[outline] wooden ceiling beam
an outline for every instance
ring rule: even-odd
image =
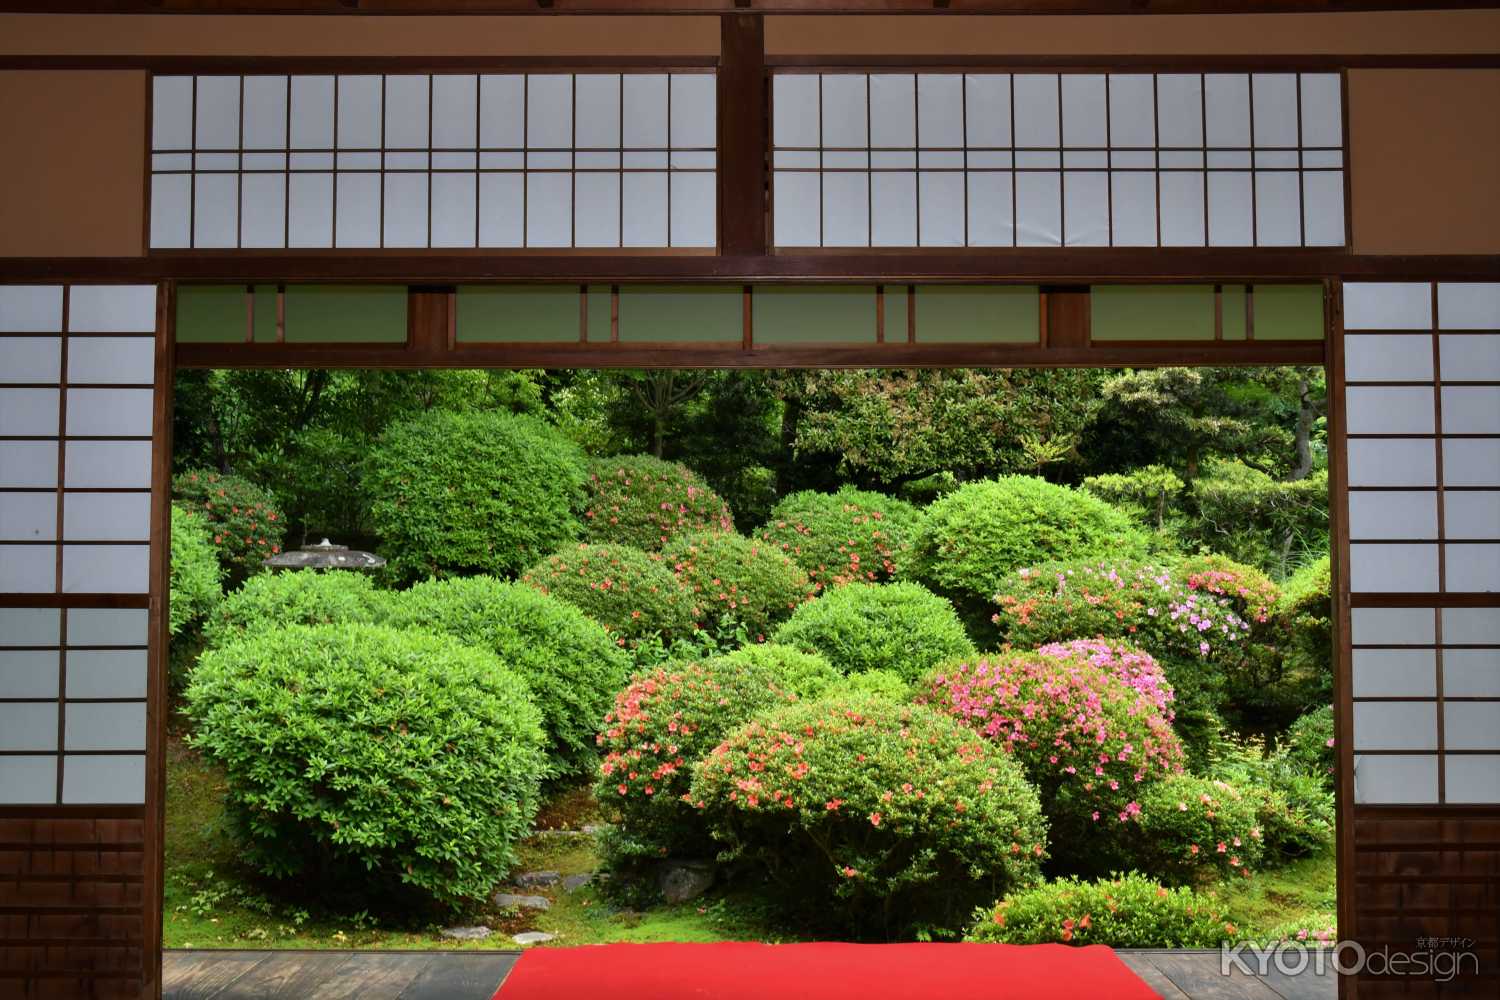
[[[1499,6],[1494,0],[1229,0],[944,0],[831,0],[583,0],[417,0],[14,0],[0,3],[0,13],[418,15],[516,14],[521,15],[631,14],[728,14],[752,12],[766,14],[893,14],[1074,15],[1264,13],[1340,13],[1386,11],[1487,9]]]

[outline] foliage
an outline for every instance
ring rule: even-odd
[[[1010,894],[994,906],[977,912],[966,941],[1014,944],[1070,943],[1076,945],[1102,945],[1119,948],[1211,948],[1236,937],[1237,930],[1219,911],[1214,900],[1184,887],[1169,889],[1139,873],[1132,872],[1090,882],[1065,877]]]
[[[822,654],[836,669],[849,674],[888,669],[909,683],[921,679],[938,663],[953,657],[971,655],[975,650],[950,604],[918,585],[905,582],[879,585],[855,582],[829,591],[819,598],[800,606],[772,638],[776,642]]]
[[[1334,837],[1335,805],[1332,793],[1319,775],[1308,773],[1281,752],[1266,756],[1257,745],[1229,744],[1229,750],[1216,763],[1213,776],[1229,782],[1246,796],[1255,808],[1257,825],[1261,831],[1266,865],[1280,865],[1332,848]]]
[[[339,888],[402,885],[448,908],[484,896],[515,862],[514,844],[528,829],[537,806],[538,781],[547,772],[539,715],[523,682],[492,655],[447,638],[362,624],[273,629],[209,652],[200,661],[186,695],[187,710],[198,728],[192,742],[226,769],[228,814],[247,862],[268,876]]]
[[[1035,793],[1014,763],[974,738],[972,731],[932,710],[865,696],[836,698],[795,705],[767,713],[731,734],[695,767],[690,799],[723,848],[719,857],[761,869],[779,888],[774,900],[796,916],[840,935],[890,939],[914,933],[948,936],[956,933],[977,902],[1034,881],[1045,849],[1046,828]]]
[[[380,535],[393,572],[406,578],[474,573],[514,574],[575,537],[579,527],[573,512],[581,500],[586,471],[582,452],[562,434],[536,418],[496,412],[466,413],[433,410],[388,428],[369,458],[365,483],[371,497],[371,522]]]
[[[557,778],[591,777],[598,764],[594,736],[614,694],[625,681],[630,659],[617,647],[605,629],[576,608],[526,586],[483,576],[421,583],[396,596],[391,624],[449,635],[467,644],[493,652],[502,664],[525,680],[539,708]]]
[[[774,643],[757,643],[743,646],[721,658],[725,663],[756,672],[766,672],[777,686],[802,699],[815,698],[839,687],[846,679],[821,654],[803,652],[791,646]]]
[[[1319,777],[1327,788],[1332,789],[1336,773],[1336,746],[1333,710],[1332,705],[1325,705],[1301,716],[1291,724],[1284,737],[1284,756],[1290,764],[1305,773]]]
[[[288,523],[300,529],[300,536],[316,541],[326,536],[338,541],[365,538],[370,532],[368,501],[363,484],[363,467],[371,441],[350,428],[313,426],[291,432],[279,446],[254,452],[246,458],[245,467],[256,480],[265,484],[286,511]]]
[[[1079,867],[1088,868],[1088,858],[1122,837],[1139,812],[1142,789],[1182,770],[1182,750],[1163,708],[1167,694],[1160,672],[1147,656],[1122,645],[1082,642],[1031,653],[1008,653],[953,661],[939,669],[930,679],[921,699],[966,723],[1014,757],[1040,791],[1042,804],[1052,823],[1054,843],[1082,856],[1068,859]]]
[[[790,684],[783,685],[773,658],[738,656],[669,664],[635,674],[615,698],[613,708],[605,714],[597,742],[604,752],[595,795],[619,811],[620,822],[612,831],[607,848],[617,866],[641,858],[703,854],[711,850],[706,834],[684,799],[692,779],[691,767],[738,725],[765,708],[797,700]]]
[[[186,510],[201,517],[212,530],[212,539],[226,573],[226,584],[231,586],[260,571],[262,560],[280,552],[285,528],[285,518],[268,493],[245,478],[195,468],[179,475],[173,481],[173,497]]]
[[[773,546],[726,531],[710,531],[676,536],[664,549],[663,557],[699,610],[699,621],[706,631],[721,638],[742,629],[752,641],[764,641],[772,629],[787,618],[809,596],[811,585],[805,573],[789,558]]]
[[[302,570],[261,574],[248,580],[236,590],[228,594],[211,615],[204,629],[205,641],[209,647],[221,646],[243,638],[260,636],[271,630],[292,625],[359,624],[384,624],[389,616],[391,594],[377,589],[368,577],[356,572]]]
[[[732,531],[733,524],[728,506],[690,468],[647,455],[636,455],[593,460],[585,487],[584,538],[587,542],[627,544],[648,551],[657,551],[680,534],[708,530]]]
[[[846,486],[832,494],[804,490],[785,497],[772,509],[770,518],[757,537],[778,547],[807,572],[810,579],[821,589],[854,581],[881,583],[895,579],[906,565],[923,518],[916,506],[875,493]]]
[[[1279,576],[1285,576],[1297,561],[1326,551],[1329,509],[1327,471],[1321,469],[1303,478],[1290,481],[1275,480],[1264,472],[1236,461],[1211,461],[1204,466],[1204,474],[1192,483],[1191,494],[1197,515],[1190,539],[1243,562],[1257,564]]]
[[[1017,569],[1051,560],[1143,557],[1150,547],[1144,534],[1125,516],[1092,495],[1030,477],[1012,476],[999,479],[968,483],[930,505],[912,563],[914,577],[955,602],[978,636],[988,636],[980,623],[988,618],[986,606]]]
[[[1135,829],[1130,838],[1129,863],[1173,886],[1232,877],[1249,877],[1262,858],[1263,846],[1255,800],[1225,781],[1178,774],[1151,785],[1142,792],[1139,812],[1132,818]]]
[[[1283,583],[1282,592],[1274,611],[1277,628],[1276,637],[1285,672],[1304,692],[1303,708],[1331,702],[1333,697],[1333,650],[1330,558],[1325,555],[1304,565]]]
[[[699,613],[692,600],[660,556],[628,546],[580,544],[557,551],[526,571],[520,581],[577,607],[607,629],[619,647],[629,648],[656,637],[669,643],[675,638],[690,638]]]
[[[210,529],[202,518],[174,503],[171,512],[169,631],[174,637],[209,614],[223,597],[221,585],[222,570]]]
[[[1162,465],[1148,465],[1122,473],[1111,473],[1087,477],[1083,483],[1084,489],[1095,496],[1129,512],[1139,520],[1154,522],[1157,531],[1165,530],[1169,506],[1182,491],[1185,484],[1170,468]]]

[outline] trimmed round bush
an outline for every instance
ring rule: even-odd
[[[699,610],[701,626],[711,634],[723,640],[742,631],[751,642],[763,642],[775,625],[789,618],[795,608],[808,598],[811,588],[807,575],[786,556],[767,543],[752,541],[732,532],[714,531],[678,536],[666,546],[662,555]]]
[[[516,864],[515,842],[526,835],[538,806],[538,785],[547,768],[540,718],[524,682],[489,653],[446,637],[368,625],[297,626],[254,634],[202,656],[186,694],[187,709],[196,726],[193,744],[226,771],[226,810],[243,859],[265,875],[328,892],[357,890],[362,897],[401,888],[452,909],[481,898]]]
[[[595,459],[591,464],[585,488],[583,539],[593,543],[628,544],[647,551],[657,551],[680,534],[708,530],[733,531],[733,520],[728,506],[695,472],[685,466],[646,455],[637,455]]]
[[[1181,771],[1183,754],[1161,702],[1163,682],[1147,661],[1128,666],[1132,654],[1118,647],[1099,649],[1085,642],[1032,653],[1005,653],[957,660],[941,667],[931,678],[922,699],[969,725],[1012,755],[1038,787],[1053,828],[1054,842],[1080,854],[1078,859],[1100,860],[1098,848],[1124,835],[1123,831],[1139,812],[1142,788]],[[1121,674],[1138,672],[1133,684],[1122,679]]]
[[[802,699],[818,697],[840,685],[846,679],[819,654],[805,652],[790,646],[774,643],[758,643],[746,645],[719,658],[730,664],[741,665],[753,671],[768,671],[780,686]]]
[[[1239,935],[1234,925],[1224,919],[1214,900],[1184,887],[1169,889],[1141,874],[1134,872],[1088,882],[1070,876],[1009,894],[996,905],[978,912],[965,941],[1012,944],[1066,943],[1076,945],[1102,945],[1119,948],[1212,948]]]
[[[541,714],[556,777],[592,777],[598,765],[594,736],[615,692],[624,684],[630,662],[603,627],[572,606],[521,584],[503,582],[490,576],[424,582],[396,595],[390,623],[449,635],[467,644],[493,652],[505,666],[523,677]]]
[[[768,522],[758,533],[758,538],[775,545],[801,567],[819,590],[855,581],[877,583],[892,581],[906,568],[924,515],[912,504],[876,493],[845,486],[833,494],[805,491],[790,494],[774,505]]]
[[[204,629],[205,642],[212,648],[248,636],[257,636],[273,629],[294,625],[351,624],[379,624],[385,622],[390,612],[391,593],[377,589],[368,577],[356,572],[338,570],[326,571],[299,570],[262,574],[252,578],[227,595],[211,614]]]
[[[173,496],[185,510],[202,517],[208,525],[229,585],[233,585],[262,570],[262,561],[280,552],[285,530],[285,518],[271,494],[244,478],[203,469],[185,471],[173,479]]]
[[[671,855],[700,857],[713,852],[706,833],[685,800],[690,783],[692,766],[736,727],[763,709],[797,700],[790,686],[781,682],[775,657],[738,656],[668,664],[633,675],[627,687],[616,695],[613,707],[605,716],[597,741],[604,754],[596,790],[597,798],[618,810],[620,822],[611,830],[604,847],[614,863]]]
[[[1234,561],[1226,556],[1215,554],[1200,554],[1183,559],[1177,566],[1175,575],[1191,591],[1209,594],[1229,601],[1226,607],[1230,608],[1244,621],[1251,626],[1268,623],[1280,598],[1280,590],[1273,581],[1257,568]]]
[[[581,449],[558,430],[534,417],[492,411],[467,413],[433,410],[388,428],[368,458],[364,483],[371,500],[370,519],[394,574],[406,578],[475,574],[513,575],[576,537],[580,526],[574,514],[582,499],[587,465]]]
[[[955,937],[980,902],[1036,880],[1045,851],[1046,827],[1035,792],[1013,761],[979,741],[968,728],[928,708],[859,695],[814,701],[770,711],[734,732],[695,767],[691,802],[722,847],[720,858],[754,866],[778,886],[770,900],[795,916],[837,935],[891,940],[919,933]]]
[[[1183,774],[1173,775],[1142,790],[1138,812],[1133,817],[1134,830],[1130,842],[1128,863],[1172,885],[1189,885],[1232,877],[1248,877],[1259,864],[1263,853],[1263,832],[1258,824],[1255,800],[1227,782]]]
[[[657,638],[666,643],[692,635],[698,616],[697,606],[659,554],[648,553],[630,546],[580,544],[554,553],[522,574],[521,582],[574,606],[605,627],[618,647],[632,647],[649,638]]]
[[[817,599],[802,605],[773,635],[773,641],[823,655],[837,670],[850,674],[876,670],[890,670],[909,683],[923,679],[936,664],[953,658],[974,655],[975,649],[950,603],[913,583],[900,582],[882,585],[855,583],[829,590]]]
[[[1336,745],[1333,710],[1330,704],[1307,713],[1295,720],[1283,738],[1283,754],[1290,765],[1304,772],[1319,777],[1327,788],[1333,789],[1336,771]]]
[[[1151,540],[1129,517],[1090,494],[1033,477],[1011,476],[968,483],[930,505],[916,545],[912,567],[913,577],[953,601],[982,632],[992,598],[1017,569],[1050,561],[1145,556]]]
[[[1264,854],[1262,865],[1267,866],[1282,864],[1332,847],[1335,833],[1335,805],[1333,795],[1316,776],[1293,771],[1274,774],[1274,783],[1258,781],[1237,786],[1254,806]]]
[[[190,625],[204,619],[223,597],[221,585],[222,570],[210,529],[203,519],[174,503],[171,509],[169,630],[174,637]]]

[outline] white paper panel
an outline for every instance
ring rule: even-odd
[[[144,609],[70,609],[68,616],[68,646],[73,647],[90,647],[135,645],[144,646],[148,640],[148,612]]]
[[[1455,283],[1441,282],[1438,286],[1439,326],[1447,330],[1500,330],[1500,283]]]
[[[57,483],[57,469],[58,463],[56,442],[40,441],[0,441],[0,488],[35,488],[55,487]]]
[[[144,703],[70,703],[65,706],[65,749],[70,750],[144,750],[146,737],[146,707]]]
[[[12,493],[0,492],[0,541],[51,541],[56,539],[57,496],[50,493]],[[0,640],[0,645],[7,644]]]
[[[293,174],[290,180],[290,231],[288,235],[289,246],[295,248],[325,248],[332,245],[333,203],[333,178],[331,174],[317,173],[313,174]]]
[[[484,174],[479,177],[480,201],[479,242],[482,247],[519,247],[524,243],[522,226],[524,209],[523,178],[515,174]]]
[[[1331,147],[1342,145],[1342,106],[1340,77],[1335,73],[1308,73],[1301,75],[1301,119],[1302,143],[1308,146]]]
[[[1343,175],[1341,171],[1326,172],[1307,172],[1302,175],[1303,193],[1303,242],[1309,246],[1342,246],[1345,242],[1345,222],[1343,198]]]
[[[1414,433],[1432,433],[1434,428],[1433,391],[1428,387],[1369,387],[1349,386],[1346,390],[1347,431],[1352,434],[1385,433],[1399,434]]]
[[[917,240],[916,197],[916,173],[880,173],[872,176],[872,196],[874,200],[874,215],[872,221],[872,238],[874,246],[914,246]]]
[[[632,173],[624,175],[622,182],[623,194],[623,224],[622,239],[627,246],[652,246],[665,245],[668,234],[666,205],[668,193],[667,175],[663,173]]]
[[[199,150],[212,149],[230,150],[239,148],[239,132],[240,76],[208,76],[197,77],[194,147]]]
[[[59,337],[8,337],[0,337],[0,372],[4,373],[3,380],[14,383],[54,383],[59,381],[60,372],[61,342]]]
[[[620,245],[621,195],[621,175],[612,173],[580,173],[575,176],[576,217],[575,222],[575,245],[587,247],[614,247]]]
[[[1012,212],[1012,193],[1013,175],[1009,172],[971,173],[967,177],[968,243],[972,246],[1009,246],[1014,244],[1015,234]]]
[[[1443,440],[1444,474],[1445,486],[1483,486],[1500,487],[1500,439],[1447,439]]]
[[[1108,143],[1108,113],[1106,108],[1105,79],[1102,74],[1063,74],[1061,78],[1063,110],[1063,145],[1073,147],[1105,147]]]
[[[1353,693],[1355,698],[1386,697],[1432,697],[1436,695],[1436,654],[1434,650],[1408,649],[1386,650],[1355,649],[1353,653]]]
[[[185,150],[193,148],[193,78],[189,76],[155,76],[152,80],[152,149],[157,150]]]
[[[1152,147],[1155,142],[1155,99],[1153,93],[1153,78],[1146,74],[1112,74],[1108,77],[1110,126],[1109,137],[1111,147]]]
[[[151,337],[88,337],[70,339],[68,351],[68,381],[72,384],[98,383],[152,385],[154,378],[155,344]]]
[[[1444,649],[1443,656],[1444,697],[1485,697],[1500,698],[1500,649],[1471,650],[1467,649]]]
[[[670,244],[675,247],[693,247],[706,248],[714,246],[716,241],[716,188],[714,175],[705,173],[675,173],[670,176],[671,209],[670,218]]]
[[[1261,74],[1252,76],[1253,100],[1253,121],[1255,144],[1259,147],[1294,147],[1298,146],[1298,82],[1296,74],[1285,73]]]
[[[621,77],[617,74],[582,74],[576,80],[577,95],[574,140],[578,148],[600,147],[614,149],[620,146],[621,124]]]
[[[287,144],[287,78],[282,76],[246,76],[244,80],[244,117],[243,140],[245,149],[285,149]]]
[[[1347,441],[1349,486],[1435,486],[1435,448],[1432,440],[1388,439],[1360,439]],[[1445,471],[1449,471],[1445,451]]]
[[[149,545],[107,545],[63,544],[63,593],[146,593],[149,589]]]
[[[145,698],[147,691],[147,653],[145,649],[131,650],[69,651],[67,667],[67,695],[69,699],[122,698]],[[68,710],[71,714],[78,706],[69,706]]]
[[[285,224],[286,180],[282,174],[245,174],[241,180],[240,230],[240,245],[246,248],[279,248],[285,246]]]
[[[58,723],[58,705],[54,703],[0,703],[0,750],[41,751],[57,749]]]
[[[1016,74],[1013,79],[1015,111],[1015,143],[1022,147],[1058,147],[1061,143],[1059,128],[1059,77],[1055,74]]]
[[[144,802],[145,780],[145,755],[110,755],[76,756],[64,756],[63,804],[138,804]]]
[[[60,427],[59,390],[46,388],[0,388],[0,436],[57,436]]]
[[[963,126],[963,77],[955,74],[922,73],[917,76],[917,145],[930,148],[949,147],[961,147],[965,144]],[[825,122],[824,133],[829,133]]]
[[[478,78],[473,75],[442,74],[432,78],[433,109],[432,114],[432,143],[434,149],[475,147],[476,143]]]
[[[1204,223],[1205,175],[1201,173],[1183,172],[1165,172],[1160,175],[1161,205],[1161,242],[1163,246],[1204,246],[1206,238]]]
[[[1500,434],[1500,389],[1489,387],[1444,387],[1442,391],[1442,421],[1444,434]]]
[[[1247,172],[1210,172],[1207,179],[1209,206],[1208,230],[1210,246],[1251,246],[1254,239],[1251,174]]]
[[[897,147],[908,148],[916,145],[916,111],[915,78],[913,74],[871,74],[870,79],[871,129],[871,145],[877,147]],[[780,139],[779,126],[775,134],[777,145],[816,145],[816,142],[804,142]],[[788,134],[794,139],[809,134],[804,126]],[[796,79],[792,76],[778,75],[774,79],[779,87],[783,79]],[[781,113],[781,91],[777,90],[777,114]],[[799,95],[792,94],[792,100]]]
[[[1500,802],[1500,755],[1476,755],[1445,755],[1445,789],[1447,802],[1463,804],[1489,804]]]
[[[526,244],[535,247],[565,247],[570,245],[572,237],[571,183],[568,174],[532,174],[527,177],[526,194]]]
[[[711,148],[716,145],[716,75],[703,73],[681,73],[670,76],[670,138],[672,147]]]
[[[60,639],[60,612],[56,609],[26,608],[0,608],[0,645],[33,647],[57,645]]]
[[[152,248],[163,249],[184,248],[190,246],[191,196],[192,181],[188,175],[174,175],[158,174],[151,178],[151,213],[150,240]]]
[[[1162,74],[1157,77],[1157,94],[1158,124],[1161,145],[1168,147],[1197,147],[1203,145],[1203,115],[1201,77],[1197,74]]]
[[[1355,755],[1355,801],[1361,804],[1410,804],[1433,803],[1437,802],[1437,759],[1435,755]]]
[[[1436,750],[1437,741],[1437,723],[1435,702],[1356,702],[1353,707],[1354,735],[1354,750]]]
[[[1500,492],[1480,491],[1449,491],[1444,494],[1445,534],[1449,539],[1500,539]]]
[[[821,243],[820,224],[820,183],[818,174],[779,171],[774,174],[774,194],[776,210],[774,214],[774,243],[784,246],[817,246]],[[876,206],[876,219],[880,217],[884,205],[877,199]]]
[[[1064,199],[1065,244],[1071,246],[1104,246],[1109,244],[1109,221],[1110,217],[1108,175],[1102,172],[1069,171],[1063,175]]]
[[[1356,544],[1350,544],[1350,588],[1355,593],[1410,592],[1417,593],[1436,592],[1438,588],[1437,545],[1403,544]]]
[[[337,176],[336,191],[337,202],[335,214],[335,245],[341,248],[371,248],[379,246],[380,236],[381,190],[380,178],[377,174],[345,173]]]
[[[430,144],[429,121],[429,78],[425,75],[406,75],[396,74],[385,77],[384,138],[383,145],[387,148],[428,148]]]
[[[56,698],[59,690],[59,653],[55,650],[0,650],[0,699],[23,699]]]
[[[95,388],[70,388],[67,392],[67,433],[71,436],[150,436],[152,429],[153,405],[153,390],[146,388],[115,389]]]
[[[53,804],[56,800],[56,780],[57,756],[6,756],[0,758],[0,803],[11,805],[38,804]]]
[[[834,147],[863,147],[867,145],[866,76],[854,74],[830,74],[822,77],[821,98],[822,145]]]
[[[213,249],[232,248],[238,244],[238,206],[240,197],[239,180],[236,175],[199,173],[195,179],[193,233],[193,247]]]
[[[54,591],[56,586],[56,547],[52,545],[12,545],[0,544],[0,593],[49,593]]]
[[[1500,607],[1480,608],[1445,608],[1442,612],[1444,643],[1457,644],[1483,644],[1500,645]]]
[[[1255,174],[1256,243],[1260,246],[1295,246],[1301,243],[1301,206],[1297,173],[1292,172],[1266,171]]]
[[[962,246],[964,242],[964,192],[963,175],[959,173],[920,172],[919,177],[919,244],[923,246]]]
[[[1018,244],[1024,246],[1061,246],[1062,209],[1061,204],[1061,175],[1046,173],[1017,173],[1016,178]]]
[[[1348,497],[1349,533],[1353,540],[1384,539],[1437,539],[1437,496],[1435,492],[1351,492]],[[1452,508],[1449,504],[1447,528],[1452,536]],[[1462,495],[1449,493],[1449,499]]]
[[[1249,147],[1251,142],[1249,77],[1245,74],[1207,74],[1204,80],[1207,129],[1207,144],[1211,147]]]
[[[823,176],[823,241],[825,246],[869,246],[869,175],[858,173],[831,173]]]
[[[382,101],[380,77],[371,75],[340,75],[337,79],[337,146],[343,149],[377,149],[381,147]]]
[[[1500,335],[1461,334],[1457,335],[1442,334],[1439,338],[1440,362],[1444,382],[1481,381],[1500,381]]]
[[[69,294],[69,330],[76,333],[153,333],[156,328],[156,288],[152,285],[72,285]]]
[[[1444,747],[1453,750],[1500,750],[1500,701],[1487,702],[1446,702],[1444,709]]]
[[[1435,638],[1435,615],[1433,609],[1421,608],[1353,608],[1351,612],[1351,638],[1354,645],[1420,645],[1433,643]]]
[[[148,541],[150,536],[150,513],[151,505],[149,493],[71,493],[66,496],[64,503],[64,539],[70,541]]]
[[[394,173],[386,175],[384,187],[384,245],[388,247],[411,248],[428,246],[428,175],[414,173]]]
[[[70,488],[132,488],[149,489],[151,446],[150,441],[70,441],[64,457],[65,485]]]
[[[1113,236],[1112,243],[1116,246],[1157,246],[1156,225],[1156,176],[1151,173],[1117,173],[1111,175],[1112,191],[1111,206],[1113,215],[1112,224]]]
[[[63,288],[56,285],[0,285],[0,332],[46,333],[62,331],[62,308]]]
[[[1011,145],[1010,132],[1010,78],[1007,74],[971,74],[965,77],[965,133],[969,147],[998,147]]]
[[[1430,381],[1432,377],[1433,354],[1431,336],[1423,334],[1349,334],[1345,335],[1345,382],[1374,381]]]
[[[625,103],[624,142],[626,148],[652,148],[665,147],[668,143],[667,102],[668,82],[666,74],[626,74],[623,78],[623,98]]]
[[[1432,328],[1431,289],[1429,284],[1422,282],[1384,283],[1351,282],[1344,285],[1344,327],[1349,330],[1426,330]]]
[[[1445,548],[1445,581],[1447,590],[1453,592],[1500,592],[1500,544],[1447,544]]]

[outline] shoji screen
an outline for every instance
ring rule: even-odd
[[[151,239],[152,248],[710,248],[716,245],[716,78],[711,72],[202,76],[158,76],[153,81]]]
[[[1343,358],[1346,418],[1355,804],[1500,804],[1500,283],[1436,283],[1347,283],[1344,288]]]
[[[151,575],[153,384],[158,349],[156,286],[77,285],[27,286],[0,286],[0,805],[144,804],[147,742],[148,612]]]
[[[1325,73],[782,73],[772,78],[774,243],[782,247],[1177,246],[1342,246],[1345,242],[1341,77]]]

